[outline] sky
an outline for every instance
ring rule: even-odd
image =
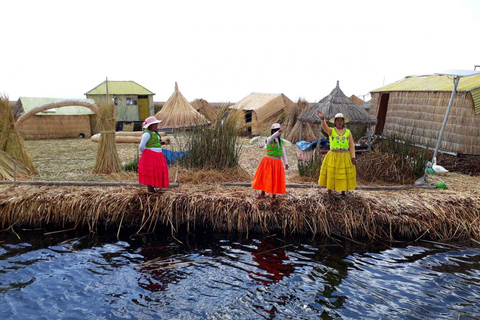
[[[13,100],[23,97],[85,98],[85,93],[104,81],[134,81],[155,93],[154,101],[166,101],[174,91],[175,81],[187,101],[202,98],[210,102],[236,102],[252,92],[284,94],[292,100],[304,99],[310,102],[317,102],[330,93],[339,81],[340,88],[348,96],[354,95],[368,100],[370,91],[412,75],[431,74],[452,69],[473,70],[475,65],[480,65],[480,0],[297,0],[293,1],[273,0],[167,0],[88,0],[76,1],[54,0],[1,0],[0,28],[3,47],[0,51],[0,92]]]

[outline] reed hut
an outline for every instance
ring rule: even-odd
[[[358,105],[362,105],[365,101],[361,99],[355,95],[351,95],[349,98],[351,101]]]
[[[91,125],[90,119],[94,112],[87,108],[77,105],[73,105],[74,101],[80,104],[86,104],[95,105],[94,99],[76,99],[71,101],[72,105],[49,109],[33,114],[23,121],[21,126],[18,128],[18,132],[25,140],[31,140],[69,138],[74,138],[81,137],[90,138],[91,134]],[[40,107],[63,102],[66,99],[52,98],[19,97],[12,111],[16,119],[31,112]]]
[[[107,95],[111,96],[115,107],[115,116],[118,121],[141,121],[154,114],[154,107],[153,96],[156,94],[133,81],[104,81],[89,91],[85,93],[86,97],[94,100],[98,103],[101,99]]]
[[[339,81],[337,81],[336,87],[332,90],[330,94],[326,96],[317,103],[313,104],[302,113],[298,118],[299,122],[318,124],[320,132],[321,128],[321,119],[317,114],[317,110],[323,111],[327,122],[338,113],[342,113],[351,120],[350,121],[347,126],[365,126],[369,127],[375,124],[376,120],[360,105],[357,105],[348,98],[339,87]]]
[[[155,114],[156,118],[163,121],[158,126],[158,128],[163,130],[170,129],[174,130],[177,129],[189,129],[210,124],[210,121],[208,120],[189,103],[179,90],[176,82],[175,84],[175,88],[173,93],[164,105],[160,111]]]
[[[195,99],[195,100],[191,102],[192,107],[200,113],[208,120],[212,123],[216,122],[218,112],[217,111],[212,105],[205,100],[203,99]]]
[[[405,137],[415,144],[432,148],[436,146],[440,130],[442,126],[453,88],[453,80],[447,76],[427,75],[420,76],[410,76],[396,82],[372,91],[371,107],[370,112],[378,121],[375,127],[375,133],[387,136]],[[457,154],[480,154],[480,127],[477,123],[480,119],[480,75],[461,78],[459,83],[440,145],[439,151]]]
[[[231,109],[244,111],[244,122],[246,130],[249,134],[260,134],[269,128],[269,127],[273,122],[277,121],[282,114],[288,114],[294,106],[294,102],[283,94],[252,93],[239,101],[234,105],[229,108]]]

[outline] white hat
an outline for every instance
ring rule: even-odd
[[[271,129],[279,129],[280,128],[280,124],[278,123],[274,123],[273,125],[272,123]]]
[[[162,122],[163,121],[159,120],[154,116],[150,116],[144,120],[143,125],[142,125],[144,129],[147,129],[150,125]]]
[[[332,117],[329,121],[330,123],[334,123],[336,118],[343,118],[345,123],[347,123],[351,120],[350,119],[345,117],[343,114],[344,113],[337,113],[333,119]]]

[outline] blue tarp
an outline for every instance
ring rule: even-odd
[[[298,141],[296,144],[299,149],[303,151],[306,151],[315,149],[317,145],[317,140],[316,140],[312,142],[311,143],[306,141]],[[328,139],[320,139],[320,148],[328,148],[330,147]]]
[[[163,149],[162,147],[162,152],[164,155],[166,159],[168,165],[172,164],[171,163],[181,159],[184,156],[189,152],[185,151],[172,151],[167,149]]]

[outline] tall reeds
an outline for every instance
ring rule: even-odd
[[[357,162],[357,176],[361,181],[372,182],[380,181],[390,183],[410,184],[424,175],[427,161],[429,160],[429,151],[425,148],[421,148],[414,146],[409,138],[400,138],[394,135],[385,139],[377,140],[374,146],[376,151],[363,153],[359,158]]]
[[[31,159],[26,150],[23,138],[14,130],[15,124],[15,120],[10,106],[8,97],[5,95],[0,95],[0,149],[10,156],[17,164],[18,168],[24,170],[30,174],[35,174],[37,171]],[[3,159],[3,162],[6,163],[7,159]]]
[[[181,164],[187,168],[195,168],[221,170],[225,168],[234,168],[238,167],[239,160],[242,146],[237,144],[239,134],[240,130],[238,117],[242,114],[238,112],[230,113],[227,107],[222,107],[218,114],[216,121],[212,126],[206,127],[202,127],[186,133],[186,140],[184,150],[188,150],[188,154],[183,158]]]
[[[110,96],[108,96],[103,99],[98,101],[97,103],[99,110],[99,123],[101,127],[101,137],[96,158],[96,162],[92,172],[98,174],[108,174],[120,172],[122,167],[120,159],[116,147],[115,138],[116,118],[114,112],[114,105]]]

